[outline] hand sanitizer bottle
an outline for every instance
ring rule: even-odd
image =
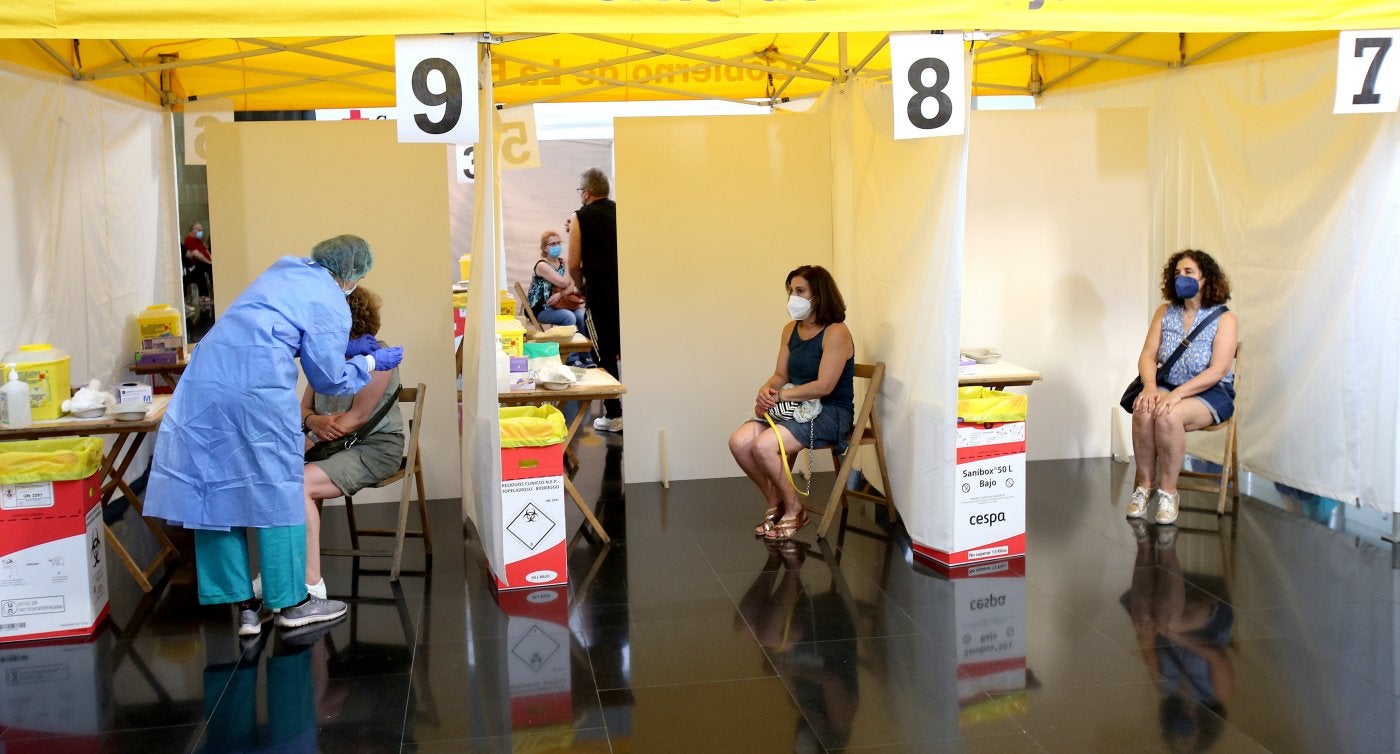
[[[21,429],[30,427],[32,422],[29,385],[20,380],[15,369],[11,368],[9,372],[9,380],[0,389],[0,425],[9,429]]]

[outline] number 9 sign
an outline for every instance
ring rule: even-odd
[[[473,143],[478,139],[477,43],[472,36],[425,35],[395,37],[395,65],[398,138],[399,142],[438,142],[458,144]]]
[[[891,77],[894,120],[894,139],[903,139],[960,135],[964,133],[969,103],[965,78],[965,61],[961,34],[936,35],[917,33],[891,33],[890,38]]]

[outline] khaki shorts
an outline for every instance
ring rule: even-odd
[[[352,495],[391,476],[399,470],[403,460],[404,438],[401,433],[389,432],[375,432],[349,449],[339,451],[324,460],[310,462],[319,467],[345,495]]]

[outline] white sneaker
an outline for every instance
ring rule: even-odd
[[[1160,525],[1171,525],[1175,523],[1178,517],[1179,493],[1174,494],[1159,490],[1156,496],[1156,507],[1155,522]]]
[[[598,431],[619,432],[623,432],[623,417],[618,417],[613,419],[609,419],[605,417],[599,417],[593,421],[593,428]]]
[[[1130,498],[1126,511],[1126,517],[1135,519],[1145,517],[1148,504],[1151,493],[1149,489],[1141,487],[1136,487]]]

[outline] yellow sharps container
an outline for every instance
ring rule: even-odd
[[[71,392],[69,355],[49,344],[28,344],[20,346],[18,350],[7,353],[3,362],[7,370],[12,365],[21,380],[29,384],[32,419],[37,422],[61,418],[61,403],[69,398]]]

